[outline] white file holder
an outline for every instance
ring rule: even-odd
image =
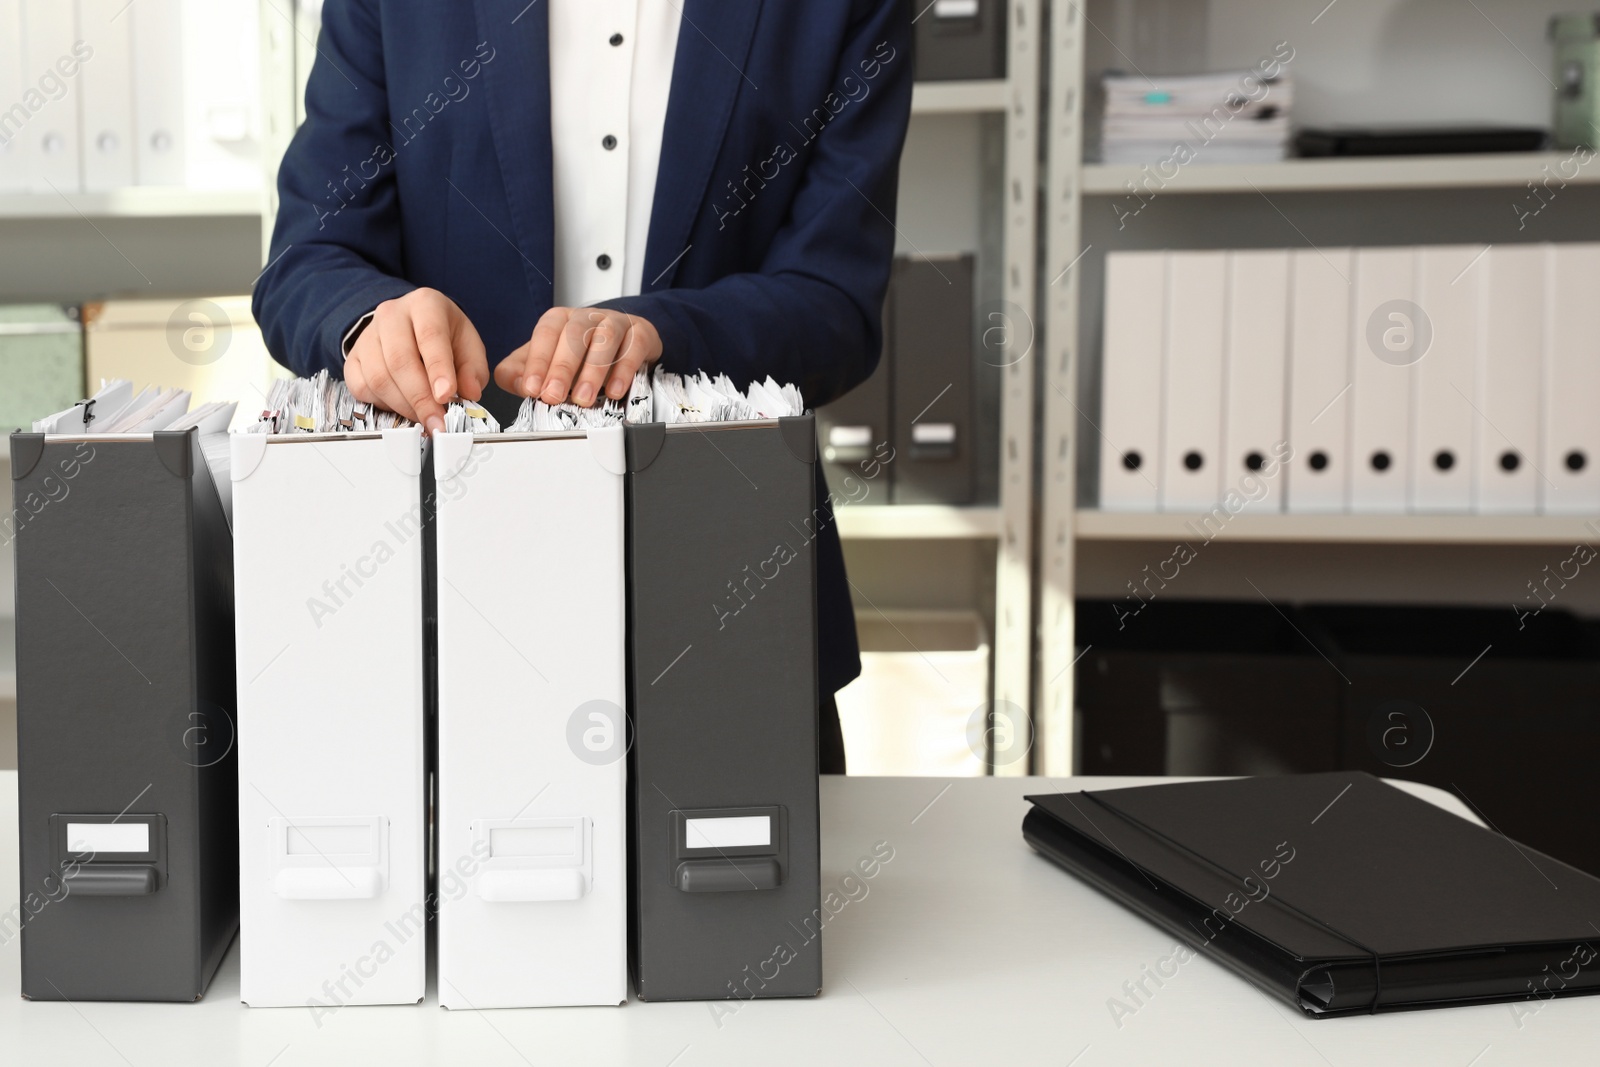
[[[232,436],[240,819],[240,999],[252,1006],[319,1006],[326,1010],[349,1004],[415,1003],[424,996],[425,982],[424,591],[423,441],[417,428],[351,435]]]
[[[438,787],[438,993],[447,1009],[616,1004],[625,1000],[627,946],[623,438],[620,426],[572,433],[512,435],[441,434],[436,440],[439,694]]]

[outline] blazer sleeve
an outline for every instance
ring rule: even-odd
[[[255,285],[252,308],[272,357],[298,374],[307,376],[327,367],[342,374],[342,338],[354,322],[381,302],[404,295],[416,287],[403,280],[399,209],[392,155],[386,163],[374,147],[389,144],[387,95],[377,0],[329,0],[305,97],[306,120],[292,140],[278,172],[278,210],[267,267]]]
[[[809,405],[820,407],[871,376],[881,352],[883,304],[893,257],[899,160],[909,122],[912,79],[910,18],[902,0],[870,0],[851,28],[837,60],[835,84],[865,61],[884,60],[878,49],[886,43],[896,51],[867,96],[843,109],[816,139],[788,214],[757,271],[731,274],[700,288],[669,289],[608,301],[600,305],[643,317],[655,326],[663,342],[662,366],[675,372],[723,372],[739,384],[768,376],[800,387]]]

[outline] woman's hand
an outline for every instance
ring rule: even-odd
[[[506,391],[520,396],[536,397],[551,405],[570,400],[583,407],[592,406],[602,394],[614,400],[625,398],[639,368],[660,359],[663,344],[654,326],[644,319],[609,309],[553,307],[540,318],[529,342],[514,351],[494,369],[495,381]]]
[[[475,328],[455,303],[436,290],[423,288],[376,306],[372,322],[360,333],[345,362],[344,377],[354,399],[367,403],[374,403],[423,425],[429,434],[443,432],[444,405],[456,395],[478,401],[489,378],[485,348]]]

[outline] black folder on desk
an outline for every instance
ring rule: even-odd
[[[1361,772],[1200,782],[1028,797],[1034,805],[1022,824],[1025,839],[1040,853],[1309,1017],[1325,1017],[1471,1003],[1539,999],[1600,991],[1600,934],[1590,922],[1600,915],[1600,881]]]
[[[237,793],[233,730],[234,660],[232,542],[225,511],[199,445],[198,430],[138,436],[67,438],[21,433],[11,435],[13,489],[22,520],[15,532],[20,843],[22,994],[38,1000],[194,1001],[203,994],[237,928]]]
[[[765,422],[627,425],[628,682],[632,743],[629,755],[630,968],[641,1000],[712,999],[816,995],[821,987],[821,924],[818,788],[815,536],[821,516],[815,509],[815,419],[810,415]]]

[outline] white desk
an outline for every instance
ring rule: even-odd
[[[25,1002],[18,996],[19,952],[16,939],[0,948],[0,1063],[293,1066],[310,1064],[396,1065],[640,1064],[652,1067],[694,1067],[706,1064],[869,1064],[878,1067],[981,1064],[1098,1067],[1105,1064],[1464,1067],[1591,1062],[1600,1028],[1600,998],[1547,1002],[1519,1027],[1511,1006],[1497,1005],[1316,1021],[1304,1019],[1203,957],[1184,964],[1135,1014],[1114,1022],[1107,1001],[1174,948],[1174,940],[1031,852],[1020,834],[1024,793],[1141,784],[1132,779],[827,779],[822,786],[823,888],[837,887],[847,868],[885,840],[895,855],[824,930],[825,991],[818,999],[744,1002],[718,1020],[729,1004],[629,1002],[626,1007],[446,1012],[431,993],[420,1007],[346,1008],[316,1023],[303,1009],[246,1009],[239,1004],[236,954],[231,952],[203,1001],[193,1005]],[[15,773],[0,773],[0,899],[7,911],[17,899]],[[1416,790],[1458,814],[1466,810],[1441,792]],[[1553,892],[1531,868],[1529,894]]]

